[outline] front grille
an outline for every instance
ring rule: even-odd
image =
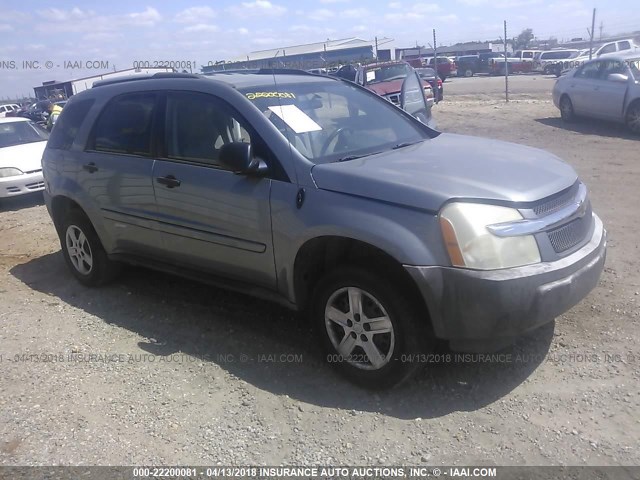
[[[556,253],[561,253],[579,244],[586,236],[590,227],[591,215],[586,215],[573,221],[547,233],[552,246]]]
[[[576,194],[576,188],[571,188],[562,194],[534,207],[533,209],[534,213],[538,216],[543,216],[554,212],[568,205],[575,198]]]

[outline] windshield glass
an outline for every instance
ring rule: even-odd
[[[354,85],[343,82],[325,81],[327,82],[287,84],[279,85],[275,88],[245,88],[240,90],[285,136],[302,155],[315,163],[323,163],[349,159],[392,149],[400,145],[419,142],[428,138],[428,134],[391,103]]]
[[[405,77],[409,74],[411,67],[407,64],[392,64],[394,65],[389,65],[370,68],[367,68],[365,72],[365,84],[370,84],[401,79]]]
[[[0,148],[22,144],[44,141],[48,139],[48,132],[32,122],[18,121],[14,122],[0,123]]]

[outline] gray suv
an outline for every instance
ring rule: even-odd
[[[447,340],[453,350],[498,348],[566,311],[595,288],[604,265],[606,237],[601,221],[592,211],[586,188],[570,166],[545,151],[497,141],[437,132],[362,86],[332,77],[282,71],[220,74],[212,77],[169,73],[101,82],[70,99],[54,128],[43,157],[46,204],[61,241],[62,252],[72,274],[85,286],[98,286],[113,278],[125,262],[179,274],[275,301],[301,312],[312,322],[331,362],[353,381],[369,387],[388,387],[408,377],[423,361],[437,338]]]

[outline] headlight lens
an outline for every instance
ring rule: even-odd
[[[0,168],[0,178],[16,176],[20,175],[24,175],[22,171],[16,168]]]
[[[440,223],[444,240],[452,263],[455,266],[486,270],[521,266],[541,262],[540,253],[535,239],[532,235],[508,237],[498,237],[492,234],[486,227],[493,224],[512,221],[522,220],[522,215],[515,209],[499,206],[469,203],[456,202],[446,205],[440,214]]]

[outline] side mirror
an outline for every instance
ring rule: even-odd
[[[219,158],[220,162],[229,167],[234,173],[239,174],[262,176],[266,174],[268,170],[266,163],[262,160],[253,156],[252,148],[250,143],[238,142],[233,142],[221,146]]]
[[[618,73],[608,74],[607,79],[609,81],[621,83],[626,83],[628,80],[628,76],[620,73]]]

